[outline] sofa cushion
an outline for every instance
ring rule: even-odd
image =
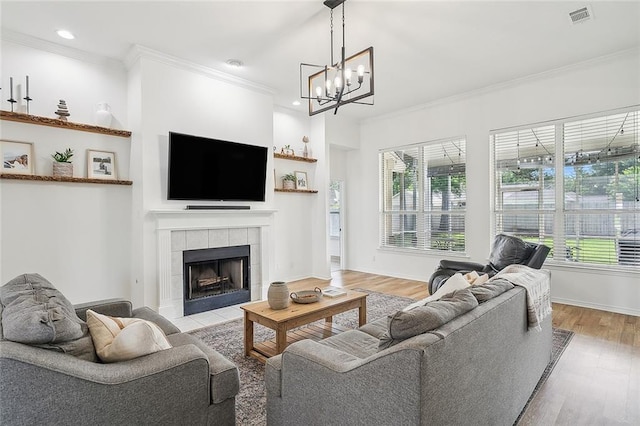
[[[413,303],[409,305],[402,310],[408,311],[416,307],[423,306],[430,302],[438,300],[443,297],[457,290],[463,289],[469,287],[470,284],[461,273],[456,273],[448,278],[444,284],[438,288],[438,290],[428,297]]]
[[[365,332],[358,330],[349,330],[319,341],[318,343],[341,351],[362,359],[367,358],[378,351],[379,340]]]
[[[171,346],[160,328],[152,322],[135,318],[123,318],[111,317],[97,313],[91,310],[87,310],[87,321],[96,349],[98,357],[104,362],[113,362],[124,361],[170,348]]]
[[[23,274],[13,279],[0,288],[0,338],[61,352],[92,362],[97,360],[94,347],[86,323],[78,317],[72,304],[48,281],[39,274]]]
[[[513,288],[515,286],[507,280],[500,278],[493,278],[484,284],[471,286],[469,290],[472,293],[479,303],[482,303],[495,297]]]
[[[469,289],[461,289],[436,301],[431,302],[423,306],[419,306],[407,311],[401,310],[389,317],[388,322],[388,331],[380,338],[379,345],[380,350],[385,349],[394,345],[401,341],[437,328],[441,326],[454,318],[467,312],[478,306],[477,300],[471,293]]]

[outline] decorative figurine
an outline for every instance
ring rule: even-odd
[[[309,139],[307,136],[303,136],[302,140],[304,144],[303,152],[303,156],[304,158],[308,158],[309,154],[308,153],[308,145]]]
[[[68,111],[68,108],[66,104],[66,101],[62,100],[59,100],[58,109],[55,113],[55,114],[59,116],[58,118],[63,121],[67,121],[67,117],[71,115]]]

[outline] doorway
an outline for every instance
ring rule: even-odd
[[[333,180],[330,182],[329,195],[329,252],[331,263],[331,271],[344,270],[344,245],[343,241],[344,221],[344,181]]]

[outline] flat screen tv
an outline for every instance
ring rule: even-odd
[[[168,181],[168,200],[218,201],[265,201],[266,174],[268,149],[264,147],[196,136],[173,132],[169,132]]]

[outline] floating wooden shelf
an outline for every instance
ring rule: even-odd
[[[286,155],[278,153],[274,153],[274,157],[277,158],[290,160],[297,161],[312,163],[317,162],[317,159],[313,158],[308,158],[292,155]]]
[[[71,122],[45,117],[6,111],[0,111],[0,119],[10,121],[34,124],[52,127],[65,128],[75,130],[114,136],[127,138],[131,137],[131,131],[113,129],[97,126]]]
[[[298,193],[318,193],[318,190],[311,190],[293,189],[289,189],[275,188],[275,192],[279,192]]]
[[[121,185],[132,185],[133,182],[128,180],[115,180],[97,179],[89,178],[67,177],[32,175],[8,174],[0,174],[0,178],[5,179],[39,181],[61,182],[84,183],[102,184]]]

